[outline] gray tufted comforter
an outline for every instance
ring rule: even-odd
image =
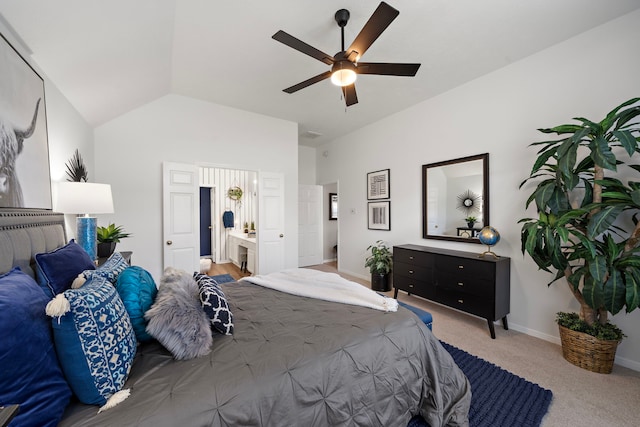
[[[406,426],[414,414],[421,414],[433,427],[443,425],[466,426],[471,394],[467,379],[438,341],[415,315],[401,306],[397,312],[386,313],[367,308],[300,297],[242,282],[222,285],[234,315],[235,329],[233,336],[215,336],[211,354],[187,361],[175,361],[168,352],[155,342],[140,347],[126,387],[131,387],[131,396],[114,408],[98,414],[96,407],[74,403],[68,409],[60,426],[145,426],[156,427],[229,426]]]

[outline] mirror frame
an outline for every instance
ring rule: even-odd
[[[463,242],[480,244],[479,239],[445,235],[434,235],[428,233],[427,202],[427,171],[432,168],[440,167],[449,165],[458,164],[471,161],[482,160],[483,187],[482,202],[483,223],[481,228],[490,225],[489,206],[489,153],[485,153],[477,155],[464,157],[451,160],[422,165],[422,209],[423,231],[423,238],[428,239],[432,239]]]

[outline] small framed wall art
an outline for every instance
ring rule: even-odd
[[[373,230],[383,230],[388,231],[391,229],[390,216],[390,201],[379,201],[377,202],[368,202],[368,229]]]
[[[329,220],[337,220],[338,218],[338,195],[335,193],[329,193]]]
[[[367,173],[367,200],[390,199],[390,170],[388,169]]]

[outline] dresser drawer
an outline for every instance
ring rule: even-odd
[[[495,320],[494,315],[493,300],[490,298],[477,296],[463,292],[455,292],[447,290],[441,288],[437,288],[436,293],[436,301],[448,306],[485,318]]]
[[[490,280],[494,280],[495,270],[493,264],[485,261],[467,258],[437,255],[434,258],[434,270],[439,271],[462,275],[468,277],[482,277]]]
[[[431,266],[433,257],[430,253],[412,250],[402,249],[403,248],[394,247],[393,256],[394,263],[401,262],[409,264],[416,265]]]
[[[455,292],[463,292],[479,296],[484,296],[488,298],[492,298],[495,291],[495,282],[492,280],[478,275],[474,276],[467,274],[460,274],[456,272],[444,271],[440,271],[436,270],[435,275],[435,282],[437,286]]]
[[[423,281],[416,280],[408,277],[394,275],[393,286],[397,289],[405,291],[426,298],[431,299],[435,297],[435,287],[431,283]]]
[[[402,276],[416,280],[425,281],[432,283],[433,279],[433,273],[431,268],[420,265],[404,263],[405,262],[394,262],[393,269],[394,275]]]

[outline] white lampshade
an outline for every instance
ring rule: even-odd
[[[57,196],[54,202],[54,210],[64,213],[73,214],[99,214],[114,213],[114,208],[110,184],[105,184],[82,182],[59,182],[57,186]]]
[[[92,261],[97,259],[97,219],[90,214],[98,214],[113,213],[114,211],[111,189],[110,185],[106,184],[79,182],[60,182],[57,186],[57,194],[54,200],[54,209],[65,214],[81,214],[76,219],[76,226],[77,230],[76,234],[77,242],[87,253]]]

